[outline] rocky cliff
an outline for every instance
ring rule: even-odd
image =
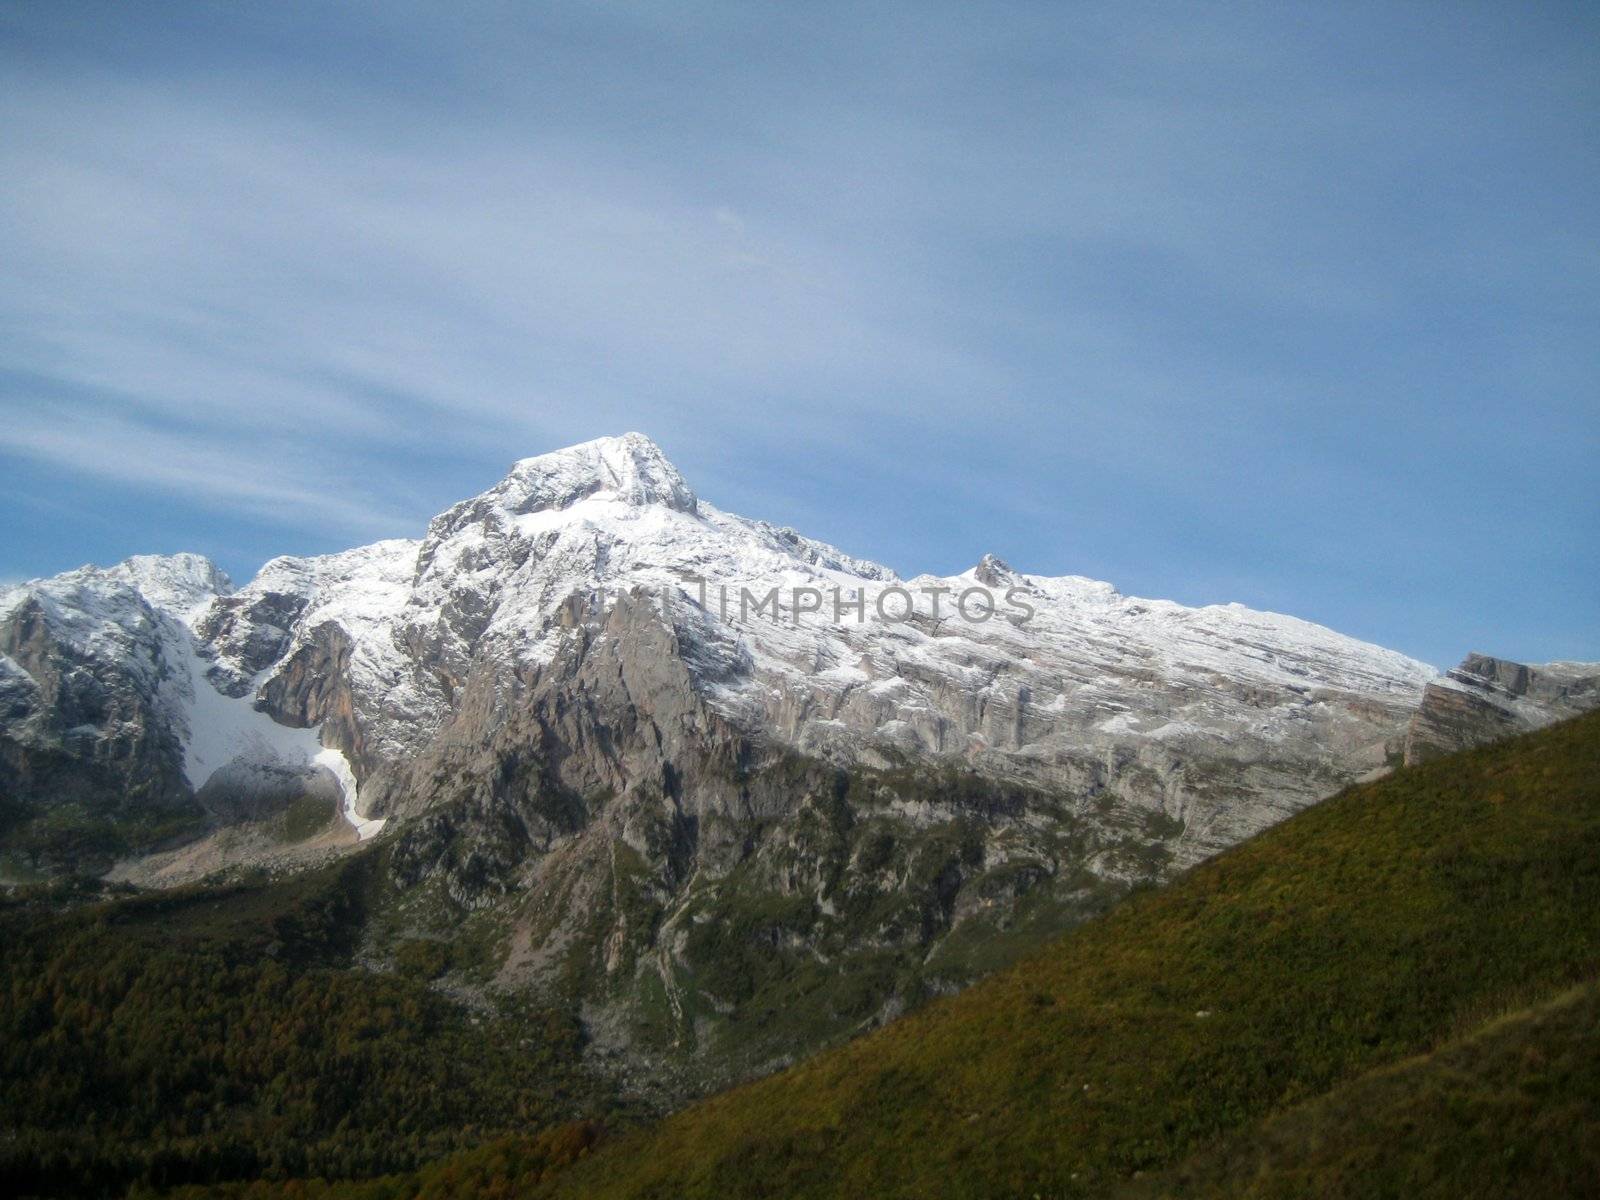
[[[1535,729],[1600,707],[1600,664],[1560,662],[1530,666],[1480,654],[1471,654],[1457,667],[1427,685],[1420,704],[1407,729],[1404,761],[1415,764],[1462,749]]]

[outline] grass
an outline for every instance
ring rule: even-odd
[[[1471,1035],[1451,1040],[1433,1052],[1366,1073],[1313,1100],[1282,1111],[1191,1157],[1178,1167],[1128,1188],[1127,1200],[1185,1197],[1195,1200],[1370,1200],[1491,1196],[1505,1200],[1600,1195],[1600,983],[1589,982],[1527,1009],[1485,1023]]]

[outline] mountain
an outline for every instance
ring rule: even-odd
[[[36,869],[60,863],[104,867],[115,857],[194,839],[210,825],[262,816],[308,796],[336,797],[348,771],[339,752],[322,747],[317,729],[280,723],[247,696],[219,691],[209,678],[211,649],[194,627],[233,591],[226,576],[200,556],[136,557],[108,570],[88,566],[0,594],[0,827],[13,854],[11,866]]]
[[[1159,882],[1421,747],[1419,702],[1455,687],[1428,665],[1284,615],[1129,598],[1092,579],[1032,577],[990,556],[959,576],[906,578],[789,530],[722,512],[698,497],[654,443],[633,433],[519,461],[496,486],[434,518],[421,540],[394,540],[318,558],[276,558],[241,589],[197,557],[145,558],[29,583],[0,595],[0,857],[14,876],[84,868],[142,884],[183,882],[222,869],[308,867],[378,839],[386,891],[363,925],[364,955],[382,965],[419,938],[455,945],[450,985],[484,995],[529,994],[580,1016],[593,1058],[670,1098],[773,1068],[1001,966],[1142,884]],[[1594,699],[1575,682],[1560,697],[1530,684],[1515,702],[1530,723]]]

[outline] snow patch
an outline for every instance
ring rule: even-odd
[[[359,814],[357,784],[347,759],[338,749],[322,745],[321,728],[298,728],[282,725],[253,706],[254,689],[237,699],[217,691],[206,676],[207,665],[196,651],[193,642],[185,635],[181,644],[188,676],[185,753],[185,771],[191,787],[198,792],[218,769],[236,761],[266,766],[326,769],[339,785],[341,814],[363,841],[375,835],[384,827],[384,819],[366,819]]]

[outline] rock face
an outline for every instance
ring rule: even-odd
[[[763,1068],[970,980],[1141,884],[1186,866],[1399,759],[1421,697],[1460,692],[1425,664],[1284,615],[1129,598],[1093,579],[1032,577],[991,556],[957,576],[906,578],[792,531],[722,512],[700,498],[649,439],[629,434],[518,462],[500,484],[434,518],[421,541],[388,541],[325,557],[276,559],[237,591],[199,559],[145,560],[33,582],[0,597],[0,786],[35,821],[56,798],[93,793],[112,805],[143,797],[196,811],[207,824],[256,820],[301,793],[336,791],[353,831],[369,837],[383,828],[391,903],[374,907],[370,955],[410,936],[447,937],[478,948],[465,971],[479,986],[537,991],[582,1013],[597,1052],[681,1091]],[[1534,704],[1554,674],[1492,683]]]
[[[1411,764],[1538,728],[1600,707],[1600,663],[1559,662],[1532,666],[1472,653],[1460,665],[1427,686],[1421,703],[1408,728],[1405,743],[1405,762]]]
[[[131,833],[130,848],[190,829],[201,816],[184,771],[182,694],[187,682],[179,613],[192,611],[228,584],[210,563],[195,555],[170,558],[136,558],[106,571],[87,567],[0,596],[0,820],[8,842],[39,850],[52,860],[50,831],[37,828],[37,817],[51,816],[64,828],[65,849],[83,849],[93,858],[103,845],[121,849],[118,832]]]
[[[136,557],[108,570],[88,567],[0,593],[0,851],[26,870],[105,870],[115,859],[194,838],[219,824],[269,817],[302,796],[345,795],[343,764],[290,709],[281,721],[257,707],[250,684],[222,675],[220,691],[203,656],[216,654],[200,630],[225,627],[233,592],[227,577],[200,556]],[[262,624],[245,633],[247,654],[261,655]],[[338,688],[337,676],[329,675],[325,686]]]

